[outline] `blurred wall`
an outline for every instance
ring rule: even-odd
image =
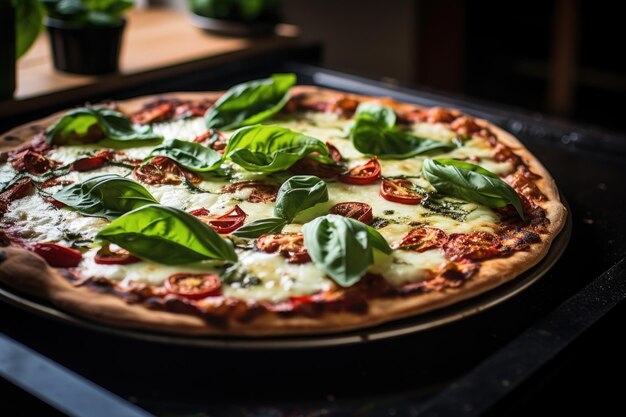
[[[385,2],[378,0],[284,0],[285,21],[298,25],[301,29],[303,38],[307,40],[321,40],[325,47],[325,65],[331,68],[375,78],[392,78],[404,83],[412,82],[415,78],[416,65],[415,61],[417,36],[415,27],[417,2],[410,0],[389,0]]]

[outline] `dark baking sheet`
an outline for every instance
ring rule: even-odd
[[[572,239],[561,259],[537,282],[518,295],[490,309],[457,322],[405,336],[347,346],[312,349],[250,352],[228,349],[207,349],[159,344],[91,331],[40,317],[0,302],[0,330],[96,383],[159,416],[353,416],[480,415],[496,406],[508,415],[531,415],[550,410],[581,410],[585,401],[594,403],[594,412],[611,403],[610,397],[594,397],[594,392],[612,392],[602,376],[587,380],[581,370],[593,368],[595,358],[603,358],[611,367],[597,369],[601,373],[623,369],[619,342],[607,330],[594,330],[592,341],[585,344],[587,329],[621,328],[623,316],[612,313],[616,305],[622,305],[626,290],[625,263],[617,264],[626,254],[626,218],[622,202],[626,201],[626,138],[597,128],[574,125],[490,103],[397,87],[309,66],[246,62],[145,86],[138,90],[116,92],[108,97],[91,97],[93,101],[113,97],[122,98],[168,91],[221,89],[235,82],[260,77],[272,72],[296,70],[301,82],[367,94],[382,95],[420,104],[456,107],[489,120],[514,133],[547,166],[570,204],[572,217]],[[565,380],[553,371],[570,354],[576,358]],[[533,401],[539,388],[543,397],[564,399],[551,408]]]

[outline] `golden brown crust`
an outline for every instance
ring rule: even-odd
[[[275,314],[264,314],[247,323],[231,320],[226,329],[216,327],[196,316],[152,310],[141,304],[131,304],[111,294],[94,292],[91,288],[74,286],[56,270],[49,267],[39,256],[25,250],[11,247],[0,250],[7,254],[7,259],[0,264],[0,281],[21,291],[49,300],[62,309],[96,321],[120,327],[148,329],[181,334],[254,336],[335,332],[370,326],[440,308],[482,293],[516,277],[536,264],[545,256],[552,242],[564,226],[567,215],[565,207],[561,204],[557,187],[549,173],[543,166],[516,138],[486,121],[476,119],[478,124],[489,128],[499,141],[508,146],[527,164],[531,171],[542,176],[536,183],[540,190],[547,196],[547,200],[539,203],[544,210],[549,221],[546,232],[541,234],[541,241],[531,246],[529,250],[515,252],[511,256],[483,261],[479,272],[461,286],[437,291],[415,293],[411,295],[370,299],[368,303],[369,307],[366,313],[337,312],[327,311],[314,318],[301,316],[285,317]],[[388,98],[377,98],[344,93],[308,86],[298,86],[293,89],[293,94],[307,94],[328,101],[347,97],[359,100],[377,100],[401,112],[417,110],[420,106],[398,103]],[[33,132],[51,124],[62,113],[58,113],[47,118],[18,127],[0,137],[0,152],[14,149],[32,136]],[[120,110],[129,113],[139,110],[155,96],[137,98],[119,103]],[[162,96],[185,100],[212,99],[219,97],[221,93],[173,93]],[[10,141],[2,140],[8,136],[16,139]]]

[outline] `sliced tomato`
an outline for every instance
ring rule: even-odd
[[[386,200],[403,204],[416,205],[420,203],[424,196],[416,191],[415,191],[413,183],[409,180],[405,179],[383,179],[381,184],[380,195]]]
[[[169,158],[162,156],[158,156],[153,158],[149,161],[135,168],[133,172],[136,178],[148,184],[164,184],[179,185],[185,179],[194,184],[199,184],[203,179],[195,173],[179,166],[176,162]]]
[[[227,145],[227,139],[223,134],[216,130],[211,129],[205,133],[197,137],[192,141],[207,146],[220,153],[224,153],[225,149]]]
[[[65,268],[76,267],[82,260],[82,255],[80,251],[55,243],[39,243],[32,245],[32,251],[44,258],[49,265],[53,267]]]
[[[201,299],[206,297],[219,295],[221,291],[221,282],[219,276],[214,273],[193,274],[189,273],[180,273],[169,276],[165,282],[165,287],[169,293],[191,299]]]
[[[132,123],[139,124],[146,124],[155,122],[159,121],[163,121],[169,118],[173,115],[174,108],[172,102],[158,102],[150,105],[138,112],[134,114],[131,118]]]
[[[62,208],[66,206],[65,204],[57,200],[52,197],[45,197],[45,199],[44,200],[58,208]]]
[[[59,164],[44,156],[40,153],[32,150],[24,150],[14,155],[11,161],[11,165],[19,172],[28,172],[34,175],[40,175],[48,171]]]
[[[0,194],[0,200],[8,204],[13,201],[24,197],[31,193],[34,188],[33,181],[29,178],[23,178],[19,180],[9,188]]]
[[[245,181],[241,182],[233,183],[223,187],[221,190],[222,193],[234,193],[244,189],[252,188],[252,190],[246,200],[247,201],[253,203],[259,203],[274,202],[276,199],[278,191],[278,187],[272,184],[269,184],[257,181]]]
[[[477,260],[489,258],[495,256],[499,253],[498,249],[499,239],[496,235],[484,232],[475,232],[464,234],[451,234],[448,241],[443,247],[445,256],[449,259],[456,261],[465,259],[468,260]]]
[[[203,222],[211,226],[216,231],[223,234],[230,233],[242,226],[247,218],[247,214],[236,204],[233,208],[226,213],[220,216],[211,216],[208,210],[204,208],[194,210],[189,213],[193,215]]]
[[[309,157],[305,157],[294,164],[289,170],[291,173],[302,175],[314,175],[323,178],[331,178],[337,176],[342,172],[343,158],[341,154],[337,148],[329,142],[325,142],[329,150],[329,156],[337,165],[325,164],[316,159]],[[313,155],[317,155],[316,151]]]
[[[83,172],[98,169],[105,165],[110,159],[111,161],[112,153],[108,151],[103,151],[93,156],[79,159],[72,164],[72,168],[74,171]]]
[[[376,181],[379,177],[381,173],[381,165],[375,157],[363,164],[354,167],[345,173],[341,174],[338,178],[339,181],[349,184],[360,185],[366,185]]]
[[[334,160],[340,166],[343,162],[343,157],[338,149],[331,143],[327,141],[328,142],[325,142],[329,150],[329,154],[330,158]]]
[[[403,238],[397,249],[408,250],[419,252],[423,252],[435,248],[441,248],[448,241],[448,237],[446,233],[440,229],[432,227],[421,227],[412,230]]]
[[[112,251],[109,244],[106,244],[100,248],[96,254],[94,260],[96,264],[113,265],[123,265],[135,263],[141,261],[141,259],[137,257],[130,254],[126,249],[120,248]]]
[[[287,258],[287,262],[292,263],[303,263],[311,261],[311,260],[303,241],[303,233],[281,233],[279,234],[274,234],[264,235],[258,238],[256,244],[258,249],[268,253],[277,253]]]
[[[334,205],[330,210],[329,213],[351,218],[362,222],[368,225],[372,223],[373,219],[372,207],[368,204],[360,202],[345,202]]]

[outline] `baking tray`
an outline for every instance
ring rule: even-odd
[[[15,306],[47,318],[99,332],[157,343],[212,348],[255,350],[298,349],[328,347],[358,344],[387,339],[420,332],[460,320],[486,310],[503,302],[520,293],[545,275],[559,259],[566,249],[570,239],[572,230],[572,220],[571,209],[562,195],[561,200],[567,208],[568,214],[564,228],[554,240],[546,256],[534,267],[512,280],[482,294],[440,309],[408,318],[397,320],[373,327],[338,333],[317,335],[250,338],[232,337],[187,336],[152,332],[144,330],[119,328],[91,321],[87,319],[67,313],[42,300],[16,293],[4,286],[0,286],[0,299]]]

